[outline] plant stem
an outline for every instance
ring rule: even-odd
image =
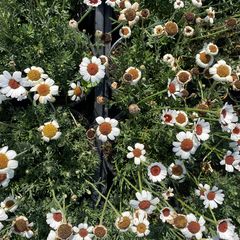
[[[137,104],[139,104],[146,101],[147,100],[159,95],[161,95],[163,93],[167,92],[167,89],[165,89],[161,91],[151,95],[139,101]]]
[[[78,22],[78,25],[82,22],[93,9],[92,7],[89,7],[88,11],[86,12],[85,13]]]
[[[141,175],[141,167],[138,171],[138,179],[140,192],[142,192],[142,188]]]
[[[102,224],[104,215],[106,210],[108,198],[109,198],[111,190],[112,190],[113,184],[110,188],[106,197],[104,205],[100,219],[100,226]]]
[[[214,220],[216,225],[217,225],[217,221],[215,215],[210,207],[209,208],[209,209]]]

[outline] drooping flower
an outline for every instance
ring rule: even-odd
[[[111,140],[115,140],[115,137],[119,136],[120,132],[120,130],[121,129],[117,128],[118,122],[117,120],[108,118],[104,118],[100,116],[96,118],[96,122],[99,124],[96,131],[98,137],[102,142],[106,142],[108,138]]]
[[[141,71],[137,68],[133,67],[129,67],[125,72],[125,75],[128,75],[129,80],[127,81],[132,85],[136,85],[141,78]]]
[[[176,156],[180,156],[181,158],[186,159],[190,158],[191,155],[195,153],[199,145],[199,143],[196,139],[193,133],[192,133],[188,131],[185,133],[186,132],[181,132],[176,135],[178,142],[173,142],[173,152],[175,152]]]
[[[41,67],[31,66],[33,67],[27,68],[24,71],[27,75],[24,80],[24,86],[26,87],[30,87],[34,86],[44,80],[48,78],[48,75],[44,73],[44,71]]]
[[[175,123],[177,126],[184,127],[189,123],[189,120],[187,114],[183,111],[177,111],[175,119]]]
[[[85,4],[90,7],[97,7],[103,2],[100,0],[84,0],[84,4]]]
[[[137,192],[136,195],[137,200],[130,200],[130,205],[135,209],[139,209],[144,211],[148,214],[151,214],[156,208],[156,206],[159,202],[159,198],[153,198],[151,192],[143,190],[142,192]]]
[[[234,168],[238,168],[238,166],[240,162],[240,156],[239,152],[235,152],[227,151],[227,153],[224,157],[224,158],[220,163],[221,165],[225,165],[225,170],[228,172],[233,172],[234,170]]]
[[[12,196],[8,196],[10,197],[5,198],[3,202],[1,202],[1,207],[4,211],[9,212],[7,211],[11,212],[14,212],[18,207],[17,200]]]
[[[233,80],[231,75],[232,71],[232,70],[231,66],[227,65],[225,61],[224,60],[220,60],[209,69],[209,73],[213,75],[212,78],[217,81],[224,82],[231,82]]]
[[[145,148],[144,150],[144,145],[139,143],[136,143],[133,149],[131,146],[128,146],[128,150],[131,151],[127,154],[127,158],[130,158],[128,159],[134,158],[134,162],[137,166],[138,165],[142,162],[145,162],[146,161],[146,157],[144,156],[146,153]]]
[[[77,226],[79,227],[73,227],[74,235],[72,236],[72,240],[90,240],[94,237],[93,230],[93,226],[88,226],[88,224],[86,223],[82,223]]]
[[[206,229],[204,225],[205,225],[205,221],[203,217],[201,216],[198,221],[197,219],[193,214],[189,214],[185,217],[187,217],[187,226],[183,229],[181,229],[182,234],[187,238],[190,238],[195,237],[196,239],[200,239],[202,238],[202,234]]]
[[[53,102],[55,101],[55,97],[54,96],[58,95],[59,87],[60,86],[55,85],[55,84],[54,80],[48,78],[44,81],[42,81],[30,89],[31,92],[35,92],[34,98],[34,102],[35,101],[39,100],[40,103],[45,104],[48,102]]]
[[[203,141],[207,141],[205,140],[209,139],[210,128],[210,124],[203,119],[198,119],[196,123],[195,121],[194,127],[194,131],[195,135],[198,139],[200,142],[200,140]]]
[[[176,79],[175,77],[174,80],[168,79],[168,97],[172,96],[174,99],[175,100],[176,100],[176,96],[181,97],[182,97],[182,91],[184,88],[183,89],[183,84],[179,83]]]
[[[68,96],[70,96],[72,101],[79,101],[83,95],[83,90],[81,86],[80,87],[80,83],[78,80],[77,84],[75,83],[71,83],[70,85],[72,89],[70,90],[68,90]]]
[[[199,67],[204,68],[209,68],[213,63],[214,59],[212,55],[207,54],[206,50],[203,50],[199,52],[196,56],[196,63]]]
[[[223,190],[219,189],[215,186],[213,188],[207,191],[205,191],[204,196],[205,196],[203,204],[204,204],[205,208],[208,208],[213,209],[218,207],[218,204],[222,204],[224,200],[224,197]]]
[[[215,17],[215,9],[214,11],[212,7],[208,7],[210,8],[206,9],[207,15],[204,19],[205,22],[209,22],[211,27],[212,24],[213,25]]]
[[[29,239],[30,238],[33,236],[33,230],[32,232],[31,228],[33,225],[33,223],[29,223],[28,219],[24,216],[19,216],[18,218],[17,216],[15,220],[13,220],[12,225],[11,231],[16,234]]]
[[[9,169],[13,169],[12,170],[17,168],[18,166],[18,161],[14,160],[14,159],[17,155],[15,151],[13,150],[8,150],[8,146],[4,146],[3,148],[0,148],[0,173],[7,173],[5,172]]]
[[[153,182],[160,182],[164,179],[166,178],[167,174],[167,170],[165,166],[161,163],[156,162],[151,164],[148,167],[148,173],[149,179]]]
[[[124,26],[119,30],[119,35],[123,38],[127,38],[125,39],[130,38],[131,34],[131,29],[129,27],[125,26]]]
[[[165,223],[166,222],[170,223],[173,219],[175,212],[172,208],[166,207],[162,209],[161,209],[160,213],[160,217],[161,221]]]
[[[63,214],[60,210],[56,210],[53,208],[52,208],[50,213],[47,213],[47,217],[46,221],[50,227],[56,230],[63,222],[64,218],[63,220]]]
[[[138,216],[138,217],[133,219],[133,226],[131,228],[133,232],[137,234],[138,237],[143,237],[149,235],[150,231],[149,230],[149,224],[150,224],[146,217],[145,218],[145,213],[144,211],[139,211]]]
[[[121,232],[125,232],[129,230],[131,228],[132,224],[132,223],[133,218],[131,212],[127,211],[120,214],[122,215],[116,219],[115,224],[116,228]]]
[[[184,180],[186,173],[186,169],[184,165],[183,161],[177,160],[176,159],[174,164],[173,162],[168,168],[168,173],[171,178],[177,180],[181,180],[178,182],[182,182]]]
[[[80,69],[79,71],[85,81],[89,81],[93,83],[97,83],[101,81],[100,80],[104,78],[105,74],[105,66],[101,63],[101,59],[94,56],[90,59],[86,57],[84,58],[83,59],[80,65],[79,64]]]
[[[62,133],[59,130],[59,126],[56,120],[52,120],[54,121],[50,121],[43,124],[45,125],[40,126],[38,129],[42,134],[42,139],[47,142],[49,142],[51,140],[56,140],[60,137]]]

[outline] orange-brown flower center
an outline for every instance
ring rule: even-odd
[[[87,229],[83,228],[81,229],[80,229],[78,233],[80,236],[81,237],[83,238],[87,236],[88,234],[88,233]]]
[[[205,53],[207,52],[202,52],[198,55],[200,55],[199,58],[201,61],[202,62],[205,64],[208,64],[211,60],[211,56],[207,54]]]
[[[130,226],[131,222],[129,218],[130,217],[125,216],[121,218],[117,224],[117,225],[119,228],[120,229],[126,229]]]
[[[82,92],[81,88],[79,86],[76,86],[75,90],[74,88],[74,95],[79,96],[81,96]]]
[[[162,211],[162,212],[164,216],[164,217],[168,217],[170,214],[170,209],[166,208],[165,207]]]
[[[62,213],[53,213],[53,219],[57,222],[61,222],[62,220]]]
[[[28,231],[29,227],[28,229],[28,225],[27,222],[23,219],[19,219],[14,223],[13,227],[15,231],[21,233],[27,231]]]
[[[165,30],[169,36],[173,36],[177,34],[178,32],[178,25],[174,22],[170,22],[172,21],[168,22],[165,24]]]
[[[200,224],[197,222],[193,221],[189,223],[187,227],[189,231],[193,234],[195,234],[199,232],[201,227],[200,228]]]
[[[214,53],[217,52],[218,49],[216,45],[212,44],[209,46],[209,48],[210,52]]]
[[[97,226],[96,228],[95,226],[94,232],[95,236],[100,238],[104,238],[102,237],[106,236],[107,232],[105,228],[106,227],[101,226]]]
[[[37,70],[30,70],[27,74],[28,79],[32,81],[38,81],[41,77],[41,73]]]
[[[20,87],[19,81],[18,83],[15,79],[10,79],[8,83],[8,86],[13,89],[16,89]]]
[[[101,134],[106,135],[110,134],[112,130],[112,128],[111,124],[107,122],[104,122],[99,125],[99,130]]]
[[[181,71],[181,72],[177,74],[178,79],[181,83],[185,83],[189,81],[191,78],[191,77],[190,73],[185,71]]]
[[[145,232],[147,228],[145,224],[143,223],[141,223],[137,225],[137,231],[140,233],[145,233]]]
[[[210,200],[210,201],[215,199],[216,193],[211,191],[211,193],[210,191],[207,195],[207,199]]]
[[[138,205],[140,209],[144,210],[148,209],[151,205],[150,201],[146,200],[142,200],[144,201],[141,201]]]
[[[187,220],[185,216],[179,215],[175,217],[174,220],[174,226],[180,229],[185,228],[187,224]]]
[[[121,33],[124,35],[128,35],[129,33],[129,29],[124,27],[121,29]]]
[[[225,221],[221,222],[218,226],[218,230],[223,233],[227,231],[228,229],[228,223]]]
[[[59,238],[64,240],[69,238],[72,234],[72,227],[68,224],[62,224],[58,227],[57,231],[57,235]]]
[[[151,167],[150,171],[153,176],[158,176],[161,172],[161,168],[158,166],[155,166]]]
[[[9,160],[7,156],[5,154],[1,153],[0,154],[0,169],[4,169],[7,168]]]
[[[182,113],[181,112],[179,113],[178,114],[176,118],[176,122],[180,124],[182,124],[186,122],[187,120],[186,116]]]
[[[182,150],[187,152],[191,151],[191,150],[193,147],[193,141],[190,139],[184,139],[181,143],[181,148]]]
[[[172,168],[172,174],[177,176],[181,176],[183,173],[183,169],[181,165],[174,165]]]
[[[93,76],[97,74],[99,69],[98,65],[95,63],[89,63],[87,67],[87,70],[89,74]]]
[[[9,209],[10,208],[14,206],[15,204],[16,203],[12,200],[7,200],[5,204],[5,207]]]
[[[232,132],[235,134],[240,134],[240,128],[236,127],[235,127]]]
[[[164,121],[167,122],[171,122],[173,118],[172,115],[168,114],[165,114],[164,117]]]
[[[201,125],[199,124],[197,124],[195,128],[195,131],[197,135],[201,135],[203,131],[203,129]]]
[[[232,165],[235,160],[233,156],[231,154],[229,157],[228,155],[225,159],[226,164],[228,165]]]
[[[41,96],[47,96],[50,92],[50,86],[47,84],[40,84],[37,89],[38,94]]]
[[[134,80],[138,78],[139,77],[139,73],[137,69],[135,68],[130,68],[132,69],[128,70],[128,75],[129,73],[132,77],[132,80]]]
[[[223,65],[221,65],[217,67],[217,74],[221,77],[226,77],[230,75],[230,71],[228,67],[229,66]]]
[[[141,150],[137,148],[135,148],[132,152],[134,156],[135,157],[139,158],[142,154]]]

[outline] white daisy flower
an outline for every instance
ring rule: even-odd
[[[183,31],[184,36],[189,37],[193,36],[195,31],[194,28],[193,28],[190,26],[186,26]]]
[[[218,204],[222,204],[224,200],[224,196],[223,191],[224,190],[218,189],[215,185],[211,190],[205,191],[204,196],[205,196],[203,204],[204,204],[205,208],[208,208],[213,209],[218,207]]]
[[[47,142],[49,142],[51,140],[56,140],[60,137],[62,133],[59,130],[59,126],[56,120],[52,120],[54,121],[50,121],[43,124],[45,125],[40,126],[38,129],[38,131],[42,133],[42,139]]]
[[[240,153],[240,139],[237,141],[231,142],[229,143],[229,147],[233,149],[234,152],[239,151]]]
[[[224,157],[224,158],[220,163],[221,165],[225,165],[225,170],[228,172],[233,172],[234,170],[234,168],[238,168],[238,166],[240,162],[240,157],[239,152],[234,152],[232,153],[231,151],[227,151],[227,153]]]
[[[100,0],[84,0],[84,2],[83,3],[90,7],[97,7],[103,2]]]
[[[125,7],[120,13],[120,15],[118,19],[120,21],[127,21],[129,26],[131,27],[137,23],[139,21],[140,17],[138,13],[139,5],[140,4],[136,2],[132,4],[129,2],[127,3],[125,3]]]
[[[4,71],[2,75],[0,75],[0,85],[1,89],[0,92],[8,97],[14,98],[18,99],[19,98],[27,92],[25,88],[21,85],[23,84],[22,73],[19,71],[15,71],[12,76],[8,71]]]
[[[132,223],[133,218],[131,212],[127,211],[120,214],[122,215],[116,219],[115,224],[116,228],[121,232],[125,232],[129,230],[131,228],[132,224]]]
[[[104,225],[98,224],[100,225],[97,225],[94,227],[93,232],[96,238],[102,238],[106,237],[108,232],[106,227]]]
[[[106,0],[106,2],[105,3],[109,6],[113,8],[116,6],[116,0]]]
[[[152,213],[156,208],[156,206],[159,202],[159,198],[153,198],[151,192],[143,190],[142,192],[137,192],[136,194],[136,198],[139,200],[130,200],[130,205],[135,209],[139,209],[144,211],[148,214],[152,214]]]
[[[199,184],[198,187],[198,189],[195,189],[195,194],[200,197],[201,200],[204,200],[205,198],[205,193],[209,191],[210,191],[210,186],[208,184],[204,184],[203,186],[203,184]]]
[[[0,104],[3,104],[1,103],[7,99],[7,97],[5,95],[0,92]]]
[[[190,72],[184,70],[180,70],[177,74],[176,76],[176,80],[181,84],[185,84],[192,80],[192,76]]]
[[[100,116],[96,118],[96,121],[99,125],[96,131],[97,135],[102,142],[106,142],[108,138],[111,140],[115,140],[115,137],[119,136],[120,132],[120,130],[118,127],[117,129],[118,121],[114,119],[110,119],[109,117],[105,118],[104,118]]]
[[[192,4],[197,7],[199,8],[202,7],[202,0],[192,0]]]
[[[123,38],[127,38],[125,39],[130,38],[131,34],[131,29],[129,27],[125,26],[124,26],[119,30],[119,35]]]
[[[209,69],[209,73],[213,75],[212,78],[217,81],[224,82],[231,82],[233,79],[231,75],[232,74],[232,70],[231,66],[227,65],[225,61],[224,60],[220,60]]]
[[[32,232],[31,228],[33,225],[33,223],[29,223],[28,219],[24,216],[18,216],[20,217],[15,217],[17,218],[13,221],[11,231],[16,234],[29,239],[30,238],[33,236],[33,230]]]
[[[201,216],[198,221],[197,219],[193,214],[189,214],[185,217],[187,217],[187,226],[183,229],[181,229],[182,234],[187,238],[191,238],[195,237],[197,239],[202,239],[202,231],[203,233],[206,229],[204,225],[205,223],[205,222],[204,218]]]
[[[25,79],[24,78],[24,83],[23,83],[25,87],[30,87],[34,86],[44,80],[48,78],[48,75],[46,74],[44,74],[44,70],[40,67],[33,66],[30,68],[26,68],[24,71],[27,75]]]
[[[205,50],[207,54],[214,56],[218,54],[219,50],[217,45],[213,43],[209,43],[205,46]]]
[[[183,111],[177,111],[177,114],[175,118],[175,124],[180,127],[185,127],[189,122],[189,120],[187,114]]]
[[[166,191],[162,193],[163,198],[167,201],[170,200],[168,199],[174,196],[174,195],[173,191],[174,193],[174,189],[169,187]]]
[[[141,78],[141,71],[137,68],[133,67],[129,67],[125,72],[125,74],[127,74],[131,76],[131,79],[130,84],[132,85],[136,85]]]
[[[72,240],[90,240],[94,237],[93,230],[93,226],[88,226],[88,224],[86,223],[82,223],[77,226],[79,227],[73,227],[73,230],[75,234],[71,239]]]
[[[196,55],[195,60],[196,58],[196,63],[199,67],[204,68],[209,68],[213,63],[214,59],[212,55],[207,54],[206,50],[203,50],[201,51]]]
[[[214,11],[212,7],[208,7],[210,8],[206,9],[207,15],[204,19],[205,22],[209,22],[211,27],[212,24],[213,25],[215,17],[215,9]]]
[[[225,104],[222,108],[220,112],[220,116],[219,121],[222,125],[227,126],[228,130],[231,131],[231,129],[232,129],[234,125],[233,123],[235,123],[239,120],[238,119],[237,115],[233,108],[233,105],[231,104],[225,103]]]
[[[173,162],[168,168],[168,173],[171,178],[176,180],[180,180],[179,182],[185,181],[184,180],[185,176],[187,172],[185,167],[183,161],[177,160],[176,159],[174,164]]]
[[[98,83],[99,81],[105,77],[105,66],[101,63],[101,59],[94,56],[90,59],[85,57],[82,61],[80,65],[79,64],[80,69],[79,71],[85,81],[89,81],[93,83]]]
[[[184,2],[180,0],[175,0],[174,5],[174,9],[179,9],[184,7]]]
[[[173,81],[170,79],[168,79],[168,97],[172,96],[174,99],[175,100],[176,100],[176,96],[181,97],[182,97],[182,91],[184,88],[183,89],[183,84],[179,83],[176,79],[175,77]]]
[[[13,150],[8,150],[8,146],[4,146],[3,148],[0,148],[0,173],[4,173],[9,169],[16,169],[18,166],[18,161],[14,160],[14,159],[17,155],[15,151]]]
[[[209,137],[210,129],[210,124],[203,119],[198,119],[196,123],[195,121],[194,127],[194,131],[195,135],[198,139],[199,141],[201,141],[199,140],[204,141],[208,140],[210,136]]]
[[[165,34],[164,27],[161,25],[156,25],[153,30],[153,36],[160,36]]]
[[[1,202],[1,208],[5,210],[4,211],[14,212],[18,207],[18,205],[16,199],[12,196],[8,196],[10,197],[5,198],[3,202]]]
[[[219,234],[220,239],[230,240],[234,240],[235,230],[235,226],[232,224],[231,219],[225,219],[218,221],[217,230],[218,236]]]
[[[151,164],[148,167],[148,173],[149,179],[153,182],[160,182],[164,179],[166,178],[167,174],[167,170],[165,166],[161,163],[156,162]]]
[[[163,57],[163,61],[168,64],[170,64],[175,61],[175,59],[172,54],[165,54]]]
[[[49,213],[47,213],[47,217],[46,221],[50,227],[56,230],[63,222],[64,221],[63,214],[60,210],[56,210],[53,208],[51,208],[51,212]]]
[[[137,237],[143,237],[149,235],[150,231],[149,230],[149,224],[150,224],[148,220],[145,218],[145,214],[144,211],[139,211],[138,218],[134,218],[133,221],[133,226],[131,228],[133,232],[137,234]]]
[[[146,152],[144,148],[144,145],[139,143],[136,143],[133,148],[130,146],[128,146],[128,150],[131,151],[127,154],[127,158],[132,159],[130,158],[134,158],[134,162],[136,165],[140,165],[141,162],[145,162],[146,161],[146,157],[144,156]]]
[[[70,90],[68,90],[68,96],[70,96],[72,101],[79,101],[83,95],[83,90],[81,86],[80,87],[80,83],[78,80],[77,84],[75,83],[71,83],[70,85],[72,89]]]
[[[7,187],[10,181],[14,176],[14,171],[12,169],[8,169],[4,171],[1,173],[0,171],[0,186],[5,187]]]
[[[45,104],[49,101],[49,102],[53,102],[55,101],[55,97],[54,96],[58,95],[59,88],[57,85],[53,85],[55,84],[54,80],[47,78],[46,80],[39,83],[30,89],[31,92],[35,92],[34,98],[34,102],[35,101],[39,100],[40,103]]]
[[[165,124],[170,126],[174,126],[174,125],[176,121],[175,119],[177,115],[177,111],[176,110],[166,109],[167,110],[163,110],[161,116],[161,118],[162,122],[160,123]]]
[[[232,129],[231,132],[231,140],[236,141],[240,140],[240,123],[235,123],[237,124],[234,124]]]
[[[173,215],[174,217],[175,212],[172,208],[166,207],[162,209],[161,209],[160,213],[160,217],[161,221],[165,223],[165,222],[169,222],[168,223],[173,220]]]
[[[181,158],[186,159],[190,158],[191,155],[195,153],[197,149],[200,144],[199,143],[196,139],[193,133],[192,133],[188,131],[185,133],[186,132],[181,132],[176,135],[178,142],[173,142],[173,152],[175,152],[176,156],[180,156]]]

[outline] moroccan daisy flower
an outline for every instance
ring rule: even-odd
[[[202,0],[192,0],[192,4],[197,7],[199,8],[202,7]]]
[[[175,0],[174,5],[174,9],[179,9],[184,7],[184,2],[180,0]]]
[[[231,82],[232,80],[232,75],[231,77],[232,70],[231,66],[227,65],[225,61],[224,60],[220,60],[209,69],[210,74],[214,75],[212,77],[212,78],[217,81],[224,82]]]
[[[225,165],[225,170],[228,172],[233,172],[235,167],[236,168],[239,165],[240,161],[240,157],[239,152],[235,152],[227,151],[227,154],[225,155],[223,160],[221,161],[220,162],[221,165]]]
[[[8,97],[14,98],[18,99],[19,98],[27,92],[25,88],[22,86],[23,82],[22,73],[19,71],[15,71],[12,76],[8,71],[4,71],[2,75],[0,75],[0,86],[1,88],[0,92]]]
[[[33,236],[33,230],[32,232],[31,228],[33,225],[33,223],[29,223],[28,219],[24,216],[18,216],[20,217],[16,217],[16,219],[12,222],[12,226],[11,231],[14,233],[23,237],[30,238]]]
[[[144,211],[148,214],[151,214],[156,208],[156,206],[159,202],[159,198],[153,198],[151,192],[143,190],[142,192],[137,192],[136,195],[137,200],[130,200],[130,205],[135,209],[139,209]]]
[[[213,25],[215,17],[215,9],[214,11],[212,7],[208,7],[210,8],[206,9],[207,15],[204,19],[205,22],[209,22],[211,26],[212,25]]]
[[[183,31],[184,36],[189,37],[193,36],[194,34],[194,28],[193,28],[190,26],[186,26]]]
[[[232,129],[231,132],[231,140],[236,141],[240,140],[240,123],[235,123],[237,124],[234,124]]]
[[[210,128],[210,124],[203,119],[198,119],[196,123],[195,121],[194,127],[194,131],[195,135],[198,139],[200,142],[200,140],[205,141],[208,139],[209,139]]]
[[[53,85],[55,84],[54,80],[47,78],[46,80],[39,83],[30,89],[31,92],[35,92],[34,98],[34,102],[35,101],[39,100],[40,103],[45,104],[49,101],[49,102],[53,102],[55,101],[55,97],[54,96],[58,95],[58,92],[59,88],[57,85]]]
[[[208,184],[204,184],[203,186],[203,184],[199,184],[198,187],[199,188],[195,190],[195,194],[200,197],[201,200],[204,200],[205,198],[205,193],[210,191],[210,186]]]
[[[122,215],[116,219],[115,224],[116,228],[121,232],[125,232],[129,230],[131,228],[132,224],[132,223],[133,218],[131,212],[127,211],[120,214]]]
[[[212,55],[207,54],[206,50],[203,50],[201,51],[196,55],[195,60],[196,58],[196,63],[199,67],[203,68],[207,68],[211,66],[213,63],[214,59]]]
[[[93,83],[97,83],[101,81],[100,80],[104,78],[105,74],[105,66],[101,63],[101,59],[94,56],[90,59],[85,57],[82,61],[80,65],[79,64],[80,69],[79,71],[85,81],[89,81]]]
[[[5,95],[0,92],[0,104],[3,104],[1,103],[7,99],[7,97]]]
[[[95,236],[95,237],[99,238],[103,238],[106,237],[108,232],[106,227],[104,225],[98,224],[100,225],[96,225],[93,230],[93,232]]]
[[[191,238],[195,237],[197,239],[202,239],[202,231],[203,233],[206,229],[204,225],[205,223],[205,222],[204,218],[201,216],[198,221],[197,219],[193,214],[189,214],[185,217],[187,217],[187,226],[183,229],[181,229],[182,234],[187,238]]]
[[[168,36],[173,37],[177,34],[179,29],[178,30],[178,26],[175,22],[169,21],[166,23],[165,22],[164,29],[164,30],[167,35]]]
[[[191,155],[195,153],[199,145],[199,143],[196,139],[193,133],[192,133],[188,131],[186,132],[181,132],[176,135],[178,142],[173,142],[173,152],[175,152],[176,156],[180,156],[181,158],[186,159],[190,158]]]
[[[162,193],[163,198],[167,201],[170,200],[168,199],[174,196],[174,195],[173,191],[174,193],[174,189],[169,187],[166,191]]]
[[[210,43],[206,45],[205,48],[206,53],[210,55],[214,56],[218,54],[219,50],[217,45],[212,43]]]
[[[167,171],[165,166],[163,164],[157,162],[150,164],[148,167],[148,173],[149,179],[153,182],[160,182],[164,179],[165,179],[167,175]]]
[[[130,158],[134,158],[134,162],[136,165],[140,165],[141,162],[145,162],[146,161],[146,157],[144,156],[146,152],[144,148],[144,145],[139,143],[136,143],[133,148],[130,146],[128,146],[128,150],[131,151],[127,154],[127,158],[132,159]]]
[[[60,137],[62,133],[59,130],[59,126],[57,122],[57,121],[54,120],[49,122],[44,123],[44,125],[40,126],[38,129],[38,131],[42,133],[42,139],[47,142],[49,142],[51,140],[56,140]]]
[[[119,31],[119,35],[123,38],[130,38],[131,34],[131,29],[128,27],[127,26],[123,26]]]
[[[165,54],[163,57],[163,61],[168,64],[170,64],[175,61],[175,59],[172,54]]]
[[[5,210],[4,211],[14,212],[18,207],[18,205],[16,199],[12,196],[8,196],[10,197],[5,198],[3,202],[1,202],[1,208]]]
[[[175,123],[176,125],[181,127],[185,127],[188,123],[189,122],[187,114],[183,111],[178,111],[176,112]]]
[[[168,79],[168,97],[172,96],[174,99],[175,100],[176,100],[176,96],[181,97],[182,97],[182,91],[184,88],[183,89],[183,84],[179,83],[176,79],[175,77],[174,80]]]
[[[231,219],[225,219],[218,221],[217,230],[217,232],[220,238],[223,239],[230,240],[234,240],[235,230],[235,226],[232,224]]]
[[[180,180],[179,182],[183,181],[185,177],[186,173],[186,169],[184,165],[183,161],[177,160],[176,159],[174,164],[173,162],[168,168],[168,173],[171,178],[176,180]]]
[[[129,67],[125,72],[125,74],[129,75],[130,78],[128,79],[131,81],[127,81],[132,85],[136,85],[141,78],[141,71],[137,68],[133,67]]]
[[[97,7],[103,2],[100,0],[84,0],[84,4],[85,4],[90,7]]]
[[[188,223],[187,218],[187,216],[182,214],[177,214],[173,213],[173,219],[170,219],[170,224],[172,224],[174,228],[178,229],[182,230],[180,229],[185,229]]]
[[[79,101],[83,95],[83,90],[81,86],[80,87],[80,83],[78,80],[77,84],[75,83],[71,83],[70,85],[72,89],[70,90],[68,90],[68,96],[70,96],[72,101]]]
[[[5,187],[7,187],[10,181],[14,176],[14,171],[12,169],[8,169],[4,171],[1,173],[0,171],[0,186]]]
[[[160,36],[164,34],[165,33],[164,28],[162,25],[156,25],[153,30],[153,35],[156,36]]]
[[[116,0],[106,0],[106,2],[105,3],[109,6],[113,8],[116,6]]]
[[[160,217],[161,221],[165,223],[165,222],[169,222],[168,223],[173,220],[173,215],[174,217],[175,212],[174,210],[168,207],[164,207],[166,208],[161,209],[160,213]]]
[[[143,237],[149,235],[150,231],[149,230],[149,224],[150,224],[148,220],[145,218],[145,214],[144,211],[139,211],[138,217],[133,219],[133,226],[131,228],[133,232],[137,234],[138,237]]]
[[[30,68],[26,68],[24,71],[27,75],[25,79],[24,80],[24,86],[29,87],[29,86],[33,86],[48,78],[48,75],[46,74],[44,74],[44,70],[40,67],[33,66]]]
[[[224,125],[231,125],[229,126],[230,128],[229,130],[230,132],[234,125],[233,123],[239,122],[238,121],[238,117],[236,113],[233,108],[233,105],[231,104],[225,103],[225,105],[221,108],[220,113],[220,115],[219,122]]]
[[[177,74],[176,76],[176,80],[181,84],[185,84],[192,80],[192,76],[190,72],[184,70],[180,70]]]
[[[162,124],[171,125],[169,126],[174,126],[174,125],[176,121],[177,112],[176,110],[166,109],[167,110],[163,110],[161,116]]]
[[[63,220],[63,215],[61,211],[60,210],[56,210],[53,208],[52,208],[50,213],[47,213],[47,217],[46,221],[50,227],[56,230],[63,222],[64,218]]]
[[[138,22],[140,18],[138,12],[139,7],[139,3],[135,2],[136,3],[132,4],[130,2],[126,4],[125,3],[125,7],[120,13],[120,15],[118,19],[120,21],[127,21],[130,27],[134,25]]]
[[[82,223],[77,226],[79,227],[73,227],[73,230],[75,234],[71,239],[74,240],[90,240],[94,237],[93,230],[93,226],[88,226],[88,224],[86,223]]]
[[[16,169],[18,166],[18,161],[14,160],[14,159],[17,155],[15,151],[13,150],[8,150],[8,146],[4,146],[3,148],[0,148],[0,173],[4,173],[9,169]]]
[[[100,125],[97,128],[96,132],[98,137],[102,142],[106,142],[108,138],[111,140],[115,140],[115,137],[119,136],[120,132],[120,130],[121,129],[117,128],[118,122],[117,120],[108,118],[104,118],[100,116],[96,118],[96,122]]]
[[[205,208],[208,208],[213,209],[218,207],[218,204],[222,204],[224,200],[224,196],[223,192],[222,194],[223,190],[219,189],[215,186],[210,190],[206,191],[204,194],[205,196],[203,204],[204,204]]]

